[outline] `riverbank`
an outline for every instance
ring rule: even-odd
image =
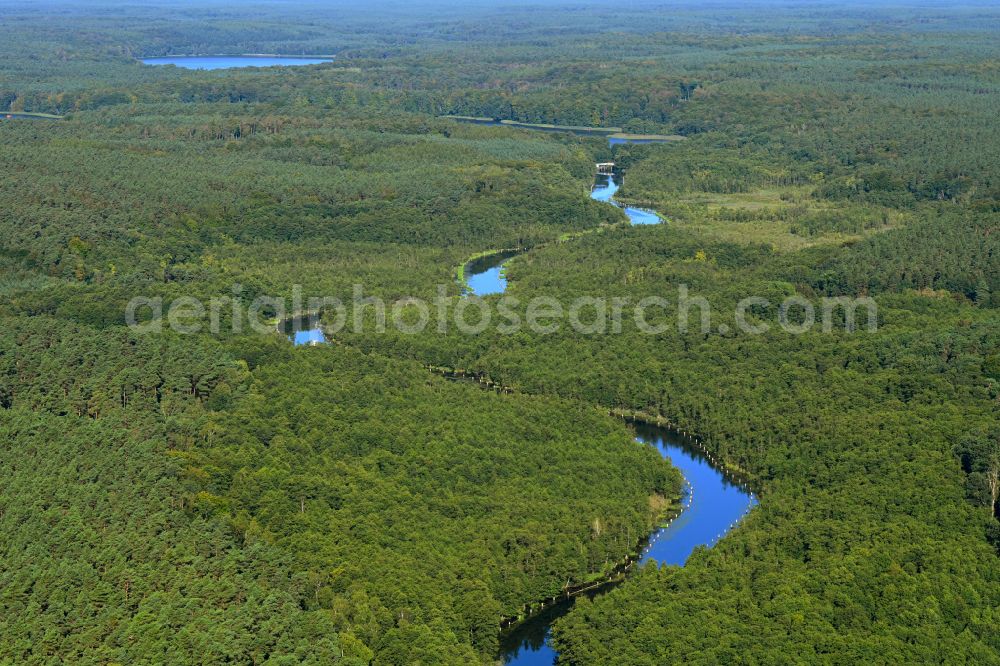
[[[578,596],[606,591],[625,580],[634,566],[641,561],[649,540],[648,536],[640,539],[632,551],[628,552],[608,570],[593,573],[587,579],[574,584],[567,584],[559,594],[542,600],[525,604],[522,612],[515,616],[503,618],[500,623],[501,633],[511,632],[556,606],[570,602]],[[656,500],[652,497],[649,503],[663,502],[662,509],[651,514],[653,527],[649,534],[654,534],[659,530],[668,528],[677,517],[681,515],[684,509],[683,499],[685,495],[682,493],[670,498],[658,496]],[[690,488],[686,479],[683,488]],[[646,445],[638,440],[641,445]]]
[[[636,563],[640,562],[650,541],[650,537],[667,528],[684,512],[684,498],[690,495],[690,483],[685,477],[681,493],[670,497],[650,496],[651,517],[651,528],[648,534],[637,541],[636,546],[608,568],[593,573],[584,580],[572,584],[568,582],[559,594],[525,604],[520,613],[500,619],[501,633],[514,631],[522,625],[561,604],[566,604],[581,595],[605,590],[623,581]],[[483,390],[492,390],[501,394],[514,394],[514,389],[491,380],[485,374],[427,364],[426,369],[430,372],[454,381],[461,381],[478,384]],[[637,442],[645,446],[645,442],[637,438]],[[608,413],[615,416],[614,409]]]
[[[609,407],[607,413],[630,423],[656,427],[666,430],[676,436],[684,439],[686,444],[698,450],[702,455],[739,485],[749,490],[756,480],[750,472],[739,465],[713,453],[704,444],[704,438],[680,426],[663,415],[617,407]],[[518,392],[513,388],[494,381],[484,373],[442,366],[426,365],[428,371],[449,379],[479,383],[484,388],[495,390],[496,392],[510,394]]]
[[[607,409],[610,415],[633,424],[640,424],[664,429],[685,440],[686,444],[698,450],[702,455],[739,485],[750,491],[757,479],[747,470],[734,462],[717,455],[705,446],[703,436],[689,431],[663,415],[620,407],[611,407]],[[458,368],[452,368],[427,364],[426,369],[445,378],[478,383],[484,388],[492,389],[499,393],[524,393],[493,380],[484,373]]]
[[[683,436],[692,446],[696,448],[714,465],[731,477],[741,485],[749,490],[756,480],[750,472],[741,466],[710,451],[704,444],[704,437],[689,431],[662,415],[636,410],[629,410],[622,408],[611,408],[611,414],[631,423],[637,423],[664,428]]]
[[[577,596],[586,594],[592,598],[611,591],[625,580],[644,563],[653,562],[657,565],[684,566],[690,555],[699,547],[711,547],[739,524],[759,502],[755,493],[738,479],[727,472],[690,438],[663,426],[635,420],[629,422],[636,434],[636,440],[653,447],[681,473],[685,484],[680,510],[643,540],[638,557],[631,554],[631,564],[616,577],[601,586],[580,590]],[[558,655],[549,640],[550,626],[573,609],[574,597],[537,609],[514,626],[501,631],[501,658],[504,663],[514,666],[554,663]]]

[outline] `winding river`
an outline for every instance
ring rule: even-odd
[[[697,546],[711,547],[746,515],[758,500],[747,485],[730,477],[691,441],[677,433],[662,427],[638,423],[634,425],[637,440],[652,446],[683,474],[686,482],[682,512],[666,526],[651,534],[642,549],[640,563],[654,562],[660,565],[683,566]],[[508,666],[553,666],[558,656],[549,641],[551,624],[571,610],[573,598],[546,609],[501,636],[501,658]],[[495,255],[492,261],[466,265],[468,290],[479,296],[501,293],[507,289],[502,267],[510,256]],[[591,192],[592,199],[618,205],[613,199],[621,184],[619,176],[598,175]],[[622,207],[633,225],[657,224],[663,220],[654,212],[638,208]],[[609,589],[604,587],[590,596],[604,593]]]
[[[504,266],[508,260],[520,253],[516,251],[506,251],[492,254],[472,260],[465,266],[464,271],[467,293],[479,296],[484,296],[503,293],[506,289],[507,281],[504,271]],[[663,221],[658,214],[650,210],[627,206],[622,206],[613,200],[614,195],[621,187],[621,177],[617,175],[606,175],[598,174],[590,194],[592,199],[621,207],[633,225],[646,225],[657,224]],[[623,142],[619,140],[614,143]]]
[[[641,550],[640,563],[653,562],[659,565],[683,566],[693,551],[700,546],[711,547],[741,520],[759,501],[746,484],[729,475],[692,440],[666,428],[636,422],[633,426],[637,441],[655,447],[659,453],[681,471],[686,483],[682,499],[683,509],[678,516],[649,536]],[[508,666],[553,666],[558,656],[549,641],[551,624],[571,610],[573,598],[554,604],[501,635],[499,658]],[[516,251],[489,255],[470,262],[465,267],[466,292],[479,296],[503,293],[508,285],[502,268]],[[326,343],[317,315],[286,320],[280,326],[296,346]],[[617,205],[612,198],[620,186],[618,176],[598,176],[591,193],[593,199]],[[656,213],[638,208],[623,207],[632,224],[654,224],[663,221]],[[606,593],[612,585],[587,593],[591,596]]]
[[[591,192],[591,198],[612,204],[623,208],[632,225],[642,225],[657,224],[663,221],[655,211],[645,209],[625,206],[623,207],[613,200],[614,195],[621,187],[621,178],[617,175],[599,175]]]
[[[696,547],[711,547],[742,519],[758,501],[747,485],[728,476],[690,440],[671,430],[654,425],[634,423],[636,440],[653,446],[683,474],[686,482],[683,498],[683,510],[673,521],[651,534],[641,552],[640,564],[654,562],[660,565],[683,566]],[[501,659],[509,666],[553,666],[558,655],[549,642],[550,628],[553,622],[569,612],[574,600],[570,599],[547,609],[501,636]],[[594,596],[608,592],[610,585],[590,595]]]

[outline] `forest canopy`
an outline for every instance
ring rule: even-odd
[[[684,480],[652,447],[637,443],[621,415],[666,422],[696,436],[708,455],[751,481],[761,504],[712,548],[698,548],[684,567],[647,565],[606,594],[578,600],[552,630],[562,663],[1000,663],[1000,142],[1000,11],[986,3],[705,4],[589,3],[503,6],[486,3],[156,3],[6,2],[0,36],[0,528],[0,663],[495,664],[501,627],[547,599],[607,578],[677,504]],[[228,310],[216,330],[138,332],[125,325],[129,300],[227,297],[239,306],[296,291],[348,300],[355,286],[389,302],[410,296],[462,301],[461,268],[469,258],[514,248],[504,269],[515,315],[534,297],[639,299],[691,290],[715,312],[731,313],[746,298],[871,298],[878,326],[805,331],[665,330],[651,336],[629,321],[615,334],[584,336],[564,325],[549,333],[331,333],[325,346],[294,348],[272,321],[266,335],[235,331]],[[141,64],[143,56],[248,53],[333,56],[314,66],[198,70]],[[622,210],[590,198],[596,161],[617,164],[617,203],[656,209],[664,224],[628,227]],[[605,132],[538,131],[493,123],[502,120],[684,138],[663,143],[609,143]]]

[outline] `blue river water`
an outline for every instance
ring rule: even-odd
[[[640,562],[654,561],[660,564],[683,566],[696,547],[713,545],[740,521],[758,501],[745,483],[733,479],[720,470],[710,458],[675,433],[659,427],[636,423],[635,428],[638,441],[652,445],[680,471],[688,484],[683,502],[684,510],[670,524],[651,535],[647,546],[643,550]]]
[[[613,199],[614,194],[620,189],[620,181],[617,176],[599,175],[591,193],[591,198],[599,201],[611,203],[617,206]],[[625,212],[633,225],[642,225],[657,224],[663,221],[655,212],[646,209],[631,207],[624,207]]]
[[[682,500],[683,510],[673,521],[651,534],[641,553],[640,563],[654,562],[660,565],[683,566],[697,546],[711,547],[741,520],[759,501],[746,485],[727,476],[703,453],[680,435],[664,428],[645,424],[634,424],[637,441],[653,446],[682,473],[687,483]],[[501,638],[501,657],[507,666],[553,666],[558,654],[549,643],[549,630],[553,622],[567,613],[573,605],[572,600],[534,617]]]
[[[519,252],[515,250],[494,253],[468,262],[464,268],[468,294],[479,296],[484,296],[502,293],[506,290],[507,284],[504,268],[505,264],[511,257],[516,256]]]
[[[506,290],[507,282],[504,272],[504,260],[499,263],[481,272],[469,276],[467,280],[470,292],[475,295],[482,296],[502,293]]]
[[[609,137],[609,145],[632,144],[646,144],[669,143],[669,140],[661,139],[641,139],[622,137]]]
[[[175,65],[180,68],[202,70],[210,70],[252,67],[295,66],[319,64],[329,62],[330,58],[291,57],[272,56],[234,55],[230,56],[177,56],[145,58],[141,60],[146,65]]]

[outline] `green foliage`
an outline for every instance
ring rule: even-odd
[[[472,385],[432,378],[421,366],[379,359],[340,347],[314,348],[275,363],[258,364],[247,396],[234,410],[220,413],[205,427],[205,440],[186,454],[192,480],[207,478],[198,501],[202,511],[223,512],[248,544],[261,539],[291,553],[316,582],[309,606],[330,609],[339,631],[351,631],[374,649],[379,663],[408,663],[417,656],[402,657],[393,650],[402,635],[420,642],[418,627],[446,626],[435,645],[450,635],[488,655],[496,648],[496,630],[501,618],[516,615],[525,601],[555,596],[561,588],[605,571],[634,545],[626,538],[651,528],[650,495],[677,496],[681,482],[651,448],[634,444],[624,429],[590,407],[565,401],[496,395]],[[357,618],[372,607],[387,609],[361,629]],[[596,538],[589,527],[596,518],[608,527]]]
[[[662,8],[651,3],[495,9],[490,3],[354,6],[309,1],[245,7],[214,2],[158,7],[50,0],[6,6],[0,28],[0,109],[66,117],[0,120],[0,663],[489,664],[500,618],[609,569],[652,523],[650,495],[675,495],[677,474],[606,414],[610,408],[661,415],[701,436],[714,455],[749,472],[762,492],[762,504],[733,533],[680,568],[647,567],[612,593],[579,604],[555,629],[555,641],[568,663],[999,662],[1000,524],[997,519],[998,345],[997,12],[987,6],[812,5]],[[508,246],[532,248],[507,264],[512,296],[671,297],[682,283],[726,320],[743,297],[873,295],[879,308],[878,332],[830,332],[743,334],[668,331],[649,337],[627,321],[620,335],[580,336],[564,327],[551,335],[338,335],[330,347],[296,350],[275,335],[235,337],[227,324],[199,335],[131,334],[121,324],[132,297],[288,296],[298,283],[305,294],[349,298],[354,283],[385,299],[458,293],[452,269],[470,255]],[[136,55],[245,52],[336,53],[335,61],[314,67],[200,72],[140,65]],[[608,158],[627,172],[619,198],[658,208],[669,224],[580,235],[620,219],[620,211],[586,199],[594,162]],[[686,136],[671,144],[609,146],[603,137],[457,123],[448,114]],[[432,377],[420,364],[473,369],[520,391],[511,397]]]
[[[187,513],[182,467],[170,452],[192,443],[208,384],[219,385],[220,367],[210,350],[168,341],[138,340],[47,320],[4,320],[2,392],[6,409],[0,411],[0,527],[5,535],[0,552],[0,660],[29,664],[58,660],[82,663],[217,663],[221,661],[328,663],[342,652],[328,616],[301,610],[307,580],[290,566],[284,554],[264,544],[241,545],[223,523]]]
[[[421,367],[332,348],[295,353],[277,336],[230,343],[246,359],[233,359],[217,345],[183,338],[102,331],[38,317],[5,320],[2,356],[4,494],[0,498],[9,538],[3,566],[4,656],[32,662],[51,652],[121,660],[214,661],[213,653],[244,661],[264,653],[324,661],[341,649],[367,663],[410,663],[436,653],[442,663],[474,663],[495,651],[498,621],[518,613],[525,602],[557,594],[564,587],[610,569],[653,524],[650,495],[677,496],[681,480],[651,449],[635,444],[623,427],[590,406],[565,401],[508,397],[432,377]],[[275,615],[251,642],[239,636],[270,613]],[[201,604],[218,605],[218,614],[190,615]],[[590,530],[594,518],[608,526],[599,539]],[[76,630],[55,618],[73,614]],[[29,639],[38,632],[52,634],[44,643]]]
[[[959,294],[980,307],[1000,307],[997,296],[1000,292],[1000,234],[996,233],[997,215],[939,210],[902,229],[874,236],[841,255],[817,281],[823,289],[850,293],[894,291],[907,288],[927,291],[945,290]]]
[[[819,646],[852,660],[922,661],[931,658],[942,644],[961,660],[992,663],[998,649],[992,611],[1000,597],[1000,565],[996,556],[995,459],[998,384],[991,374],[1000,328],[995,309],[980,309],[958,300],[910,293],[880,296],[877,333],[834,331],[791,335],[776,326],[776,305],[769,311],[772,329],[762,336],[677,331],[674,326],[656,337],[640,333],[625,319],[621,335],[581,336],[565,329],[548,336],[453,337],[346,339],[352,344],[386,348],[442,365],[476,369],[515,389],[556,394],[659,415],[703,436],[713,454],[752,473],[761,488],[762,503],[741,527],[710,551],[696,554],[683,569],[644,574],[596,601],[579,605],[557,628],[557,647],[574,663],[660,663],[731,660],[737,654],[764,662],[785,660]],[[707,299],[718,322],[729,323],[737,301],[749,292],[777,303],[792,293],[818,296],[808,281],[796,282],[812,252],[776,257],[758,248],[711,242],[669,227],[630,229],[538,250],[510,263],[511,293],[524,301],[541,294],[563,298],[589,293],[638,299],[650,294],[674,296],[680,283]],[[665,321],[676,321],[676,310],[667,311]],[[692,261],[700,249],[708,261]]]

